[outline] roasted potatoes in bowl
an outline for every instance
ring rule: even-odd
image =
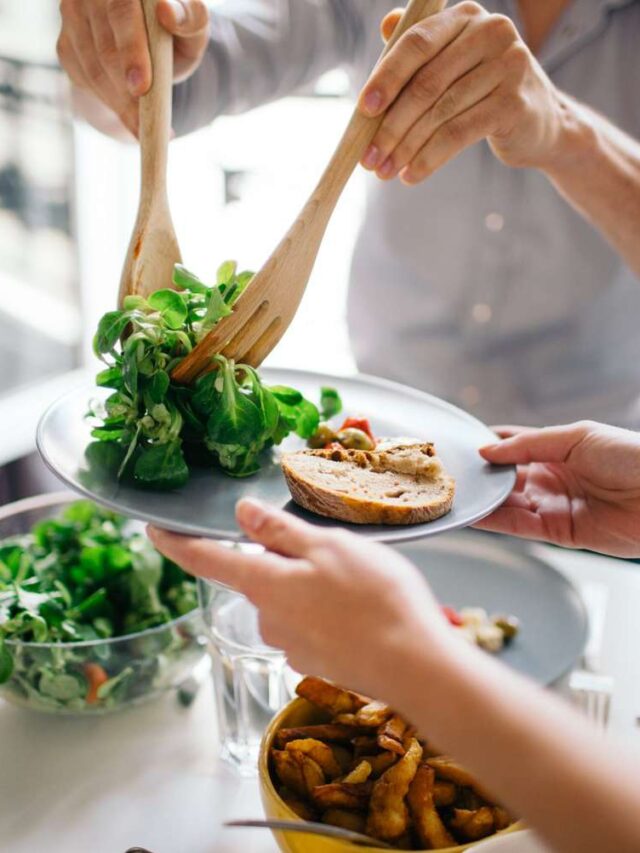
[[[462,853],[490,836],[514,832],[522,828],[454,759],[436,754],[404,721],[384,705],[316,678],[304,678],[297,690],[299,697],[287,705],[272,721],[263,738],[259,760],[260,792],[266,816],[273,819],[321,821],[387,841],[393,848],[423,851],[437,849],[451,853]],[[310,834],[279,831],[273,833],[282,853],[343,853],[375,849]]]

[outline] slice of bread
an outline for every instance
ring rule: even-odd
[[[374,451],[335,449],[301,451],[284,455],[282,467],[293,500],[305,509],[323,516],[357,524],[394,525],[408,525],[432,521],[448,513],[452,507],[456,481],[445,472],[432,444],[418,443],[385,444]]]

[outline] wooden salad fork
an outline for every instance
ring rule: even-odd
[[[259,366],[280,340],[294,317],[307,285],[330,218],[348,181],[382,123],[384,116],[370,119],[356,110],[337,149],[314,191],[291,228],[263,267],[255,276],[239,300],[232,314],[220,322],[173,371],[172,379],[187,384],[211,369],[212,357],[218,354],[255,367]],[[446,5],[446,0],[411,0],[400,22],[382,54],[382,58],[408,29],[426,17],[441,11]]]
[[[149,92],[140,99],[140,119],[139,136],[141,152],[141,187],[138,213],[121,278],[119,304],[128,295],[140,295],[146,297],[156,290],[172,287],[174,265],[181,262],[181,256],[169,208],[167,189],[167,171],[169,140],[171,127],[173,72],[173,38],[160,26],[156,16],[157,0],[141,0],[146,23],[153,78]]]

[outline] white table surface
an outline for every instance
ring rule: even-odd
[[[257,781],[241,779],[217,758],[216,729],[211,687],[207,683],[189,710],[179,707],[174,695],[116,715],[92,719],[62,718],[21,710],[0,700],[0,852],[5,853],[120,853],[137,844],[157,853],[273,853],[277,848],[266,830],[221,830],[221,822],[229,818],[262,816]],[[615,560],[536,546],[535,552],[579,582],[607,583],[610,593],[602,650],[602,668],[615,679],[610,731],[638,745],[640,732],[635,723],[640,711],[640,566]],[[515,838],[508,851],[533,850],[525,841],[516,846]]]

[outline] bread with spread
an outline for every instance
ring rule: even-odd
[[[380,442],[374,450],[348,449],[336,446],[323,449],[308,450],[287,454],[282,461],[282,467],[293,500],[305,509],[322,516],[356,524],[389,525],[409,525],[432,521],[448,513],[452,508],[456,482],[446,472],[431,443],[404,441]]]

